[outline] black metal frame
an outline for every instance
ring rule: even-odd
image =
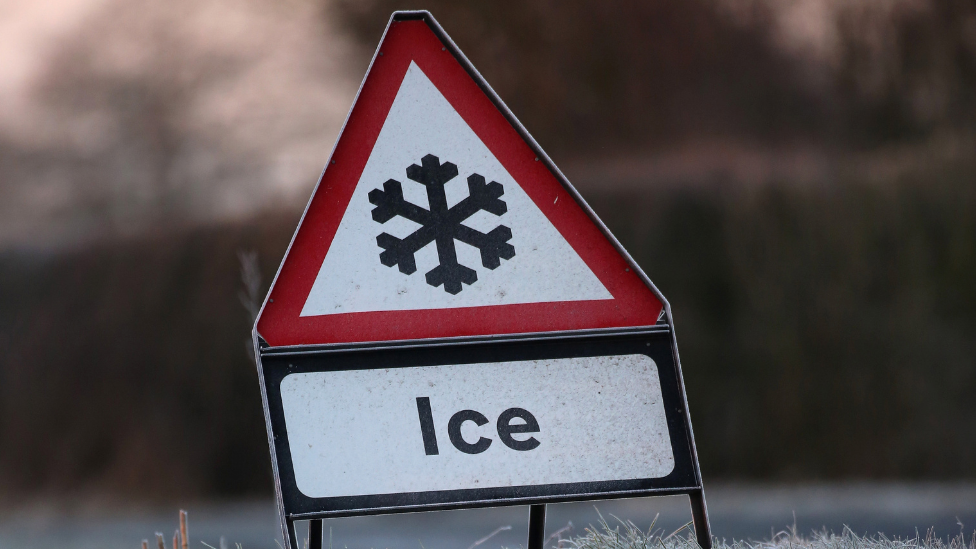
[[[538,503],[548,503],[657,494],[662,492],[683,493],[697,487],[686,423],[683,419],[683,403],[668,332],[649,331],[642,333],[588,337],[548,337],[531,340],[482,342],[464,345],[375,348],[371,349],[323,350],[317,353],[297,355],[266,350],[262,357],[263,373],[266,388],[286,515],[296,518],[318,518]],[[623,355],[646,354],[657,364],[675,464],[675,468],[666,477],[629,480],[473,489],[326,498],[310,498],[299,492],[294,475],[280,392],[280,383],[287,375],[299,373],[411,367]]]
[[[656,495],[685,494],[689,496],[697,541],[705,549],[711,549],[712,541],[697,454],[681,369],[671,309],[667,300],[514,115],[470,62],[428,11],[398,11],[393,14],[380,42],[381,46],[390,25],[396,21],[422,20],[426,23],[535,153],[624,258],[631,268],[660,300],[664,308],[661,318],[656,326],[630,329],[582,330],[548,334],[523,334],[466,338],[443,338],[415,341],[383,342],[357,344],[307,345],[271,348],[259,335],[256,322],[252,335],[269,439],[279,516],[286,549],[295,549],[299,547],[294,524],[296,520],[310,520],[310,549],[322,549],[322,517],[331,517],[487,506],[530,504],[528,548],[541,549],[544,537],[545,503]],[[608,492],[590,492],[549,497],[540,495],[518,498],[498,499],[399,507],[380,507],[332,512],[287,513],[282,483],[278,439],[285,435],[282,422],[276,430],[270,409],[264,361],[287,357],[337,356],[331,354],[343,351],[358,352],[421,349],[457,348],[483,344],[515,345],[519,343],[606,337],[647,336],[666,333],[670,344],[674,376],[680,404],[675,410],[667,409],[669,429],[676,414],[685,434],[689,460],[689,485]],[[370,68],[380,52],[378,48],[370,63]],[[331,164],[333,151],[322,172]],[[285,255],[290,253],[294,235]],[[680,461],[676,455],[676,471]],[[317,183],[312,196],[319,190]],[[276,283],[280,268],[272,284]]]
[[[275,479],[280,511],[287,522],[286,529],[291,533],[294,520],[312,520],[325,518],[512,505],[532,505],[534,516],[544,517],[537,504],[675,494],[688,494],[692,499],[696,529],[700,534],[707,531],[703,495],[691,434],[683,386],[677,362],[673,334],[669,326],[662,325],[646,329],[604,333],[562,333],[530,337],[457,340],[406,345],[378,345],[307,348],[261,348],[259,352],[262,391],[275,458]],[[657,366],[675,466],[669,474],[660,478],[652,478],[574,483],[322,498],[311,498],[301,493],[296,485],[279,386],[286,376],[296,373],[338,371],[380,368],[403,368],[439,365],[642,354],[651,357]],[[534,532],[541,527],[534,520],[529,530]]]

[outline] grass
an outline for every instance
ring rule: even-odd
[[[794,527],[775,534],[769,541],[738,541],[714,540],[714,549],[976,549],[976,531],[967,542],[962,532],[947,540],[936,536],[933,530],[908,539],[890,539],[882,534],[875,536],[859,536],[848,528],[837,534],[825,531],[815,532],[808,536],[799,535]],[[676,531],[668,533],[655,527],[654,523],[644,532],[632,522],[613,518],[616,524],[612,525],[601,516],[600,525],[587,527],[584,535],[551,541],[546,547],[574,549],[698,549],[690,522]]]
[[[976,549],[976,530],[967,541],[963,532],[947,540],[937,536],[932,528],[923,535],[917,532],[914,538],[902,539],[890,539],[880,533],[876,536],[859,536],[846,527],[840,534],[825,531],[815,532],[808,536],[799,535],[795,526],[779,532],[766,541],[713,540],[713,549]],[[612,515],[613,525],[597,509],[600,519],[597,526],[591,525],[584,529],[585,535],[564,538],[560,535],[571,528],[560,529],[546,540],[544,547],[560,549],[701,549],[695,539],[691,522],[670,533],[655,527],[656,519],[644,532],[631,521],[624,521]],[[180,527],[174,535],[173,549],[188,549],[186,511],[180,511]],[[474,549],[484,544],[501,531],[510,530],[512,526],[503,526],[471,545],[469,549]],[[299,549],[308,549],[308,538],[299,543]],[[160,549],[164,549],[162,535],[157,533]],[[218,549],[202,540],[202,545],[210,549]],[[221,538],[220,549],[225,549],[227,543]],[[330,529],[330,538],[324,546],[332,549]],[[148,549],[148,540],[143,540],[142,547]],[[236,544],[236,549],[243,549],[241,544]]]

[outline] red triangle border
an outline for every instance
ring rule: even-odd
[[[443,42],[425,20],[391,21],[333,152],[280,269],[256,325],[257,333],[272,346],[368,342],[647,326],[655,324],[662,309],[661,301],[590,216],[478,84],[479,76],[470,74],[455,57],[454,45]],[[615,298],[606,300],[537,303],[463,308],[351,313],[305,317],[299,316],[411,61],[415,62],[573,248]]]

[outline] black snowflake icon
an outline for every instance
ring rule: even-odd
[[[415,253],[435,240],[440,264],[426,274],[426,282],[435,288],[443,283],[445,291],[456,296],[462,289],[462,283],[470,285],[478,280],[476,271],[458,263],[454,240],[474,246],[480,251],[483,266],[489,269],[500,267],[500,259],[510,260],[516,255],[515,248],[507,242],[512,238],[511,228],[501,224],[486,234],[470,228],[461,223],[482,209],[499,217],[507,212],[507,204],[499,198],[505,193],[502,184],[494,181],[487,183],[484,177],[476,173],[467,178],[469,196],[448,209],[444,185],[458,175],[457,165],[449,162],[441,164],[438,157],[428,154],[422,158],[422,165],[413,164],[406,169],[407,178],[425,185],[430,209],[426,209],[404,200],[401,182],[391,179],[383,183],[383,190],[373,189],[368,196],[370,203],[376,206],[372,211],[372,218],[382,224],[399,215],[422,226],[402,240],[384,232],[376,238],[377,243],[384,251],[380,253],[380,262],[387,267],[398,266],[401,272],[409,275],[416,271]]]

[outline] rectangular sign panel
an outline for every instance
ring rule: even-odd
[[[285,513],[290,515],[341,516],[370,513],[600,498],[686,491],[697,484],[683,399],[668,328],[633,333],[409,346],[262,352],[261,360]]]
[[[656,363],[646,354],[572,358],[290,374],[280,382],[286,431],[290,444],[297,488],[305,495],[313,498],[570,483],[664,477],[675,467]]]

